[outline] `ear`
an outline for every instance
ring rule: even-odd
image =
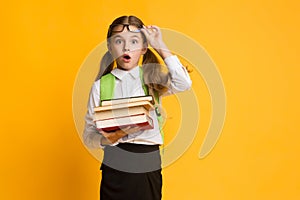
[[[142,49],[142,53],[143,55],[147,52],[148,48],[148,44],[149,43],[145,42]]]

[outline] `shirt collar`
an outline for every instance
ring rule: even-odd
[[[139,67],[137,67],[139,66],[135,67],[129,71],[122,70],[118,68],[113,69],[111,72],[114,76],[120,80],[121,80],[128,74],[130,74],[132,77],[133,78],[135,79],[139,77]]]

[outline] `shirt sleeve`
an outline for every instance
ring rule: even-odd
[[[168,68],[171,78],[171,82],[169,91],[167,93],[171,94],[173,93],[185,91],[190,89],[192,82],[188,73],[185,67],[182,65],[177,56],[173,55],[164,59],[164,61],[166,65]]]
[[[96,128],[96,124],[93,120],[94,112],[94,108],[100,105],[100,81],[96,81],[93,85],[89,95],[88,105],[87,112],[85,116],[85,126],[83,134],[83,140],[85,145],[89,148],[95,149],[96,148],[104,148],[101,144],[101,138],[103,137],[98,131]]]

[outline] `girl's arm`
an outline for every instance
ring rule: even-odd
[[[93,120],[94,111],[93,108],[99,106],[100,98],[100,93],[99,88],[101,87],[98,87],[99,83],[99,81],[96,81],[93,85],[91,90],[90,93],[88,103],[88,109],[85,118],[85,126],[83,134],[83,140],[85,144],[88,148],[97,148],[104,147],[101,145],[101,141],[103,138],[104,137],[100,134],[99,133]]]
[[[190,78],[189,74],[186,69],[181,63],[177,57],[177,56],[172,55],[164,59],[164,61],[166,65],[168,68],[171,79],[170,87],[167,93],[163,94],[166,95],[171,94],[188,90],[191,88],[192,82]]]
[[[163,95],[165,95],[183,91],[188,90],[191,86],[192,82],[188,73],[186,69],[181,63],[177,57],[172,54],[164,42],[162,38],[162,34],[159,27],[155,26],[151,25],[153,26],[146,26],[142,29],[141,30],[147,38],[147,42],[151,45],[164,60],[164,61],[167,66],[168,67],[171,78],[171,84],[168,92]]]

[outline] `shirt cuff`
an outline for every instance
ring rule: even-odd
[[[101,147],[102,149],[106,146],[102,145],[101,144],[101,140],[103,136],[100,134],[95,134],[92,141],[93,141],[93,146],[96,147]]]

